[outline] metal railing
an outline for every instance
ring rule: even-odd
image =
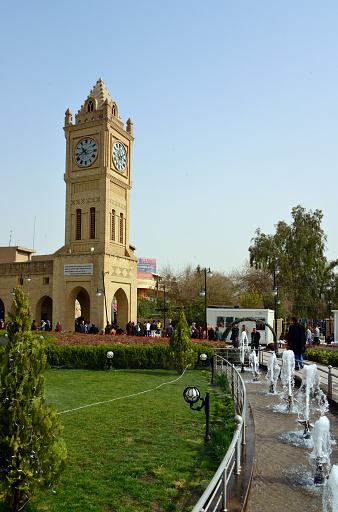
[[[227,452],[213,478],[193,509],[192,512],[206,512],[210,511],[214,512],[217,510],[226,511],[227,493],[227,489],[230,478],[232,474],[239,475],[241,470],[241,458],[242,446],[245,442],[246,389],[242,377],[235,367],[222,356],[214,354],[214,368],[217,373],[226,373],[228,380],[230,390],[234,400],[235,410],[236,414],[235,418],[235,429],[232,441]]]

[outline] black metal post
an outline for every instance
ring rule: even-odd
[[[164,316],[163,329],[166,330],[165,321],[165,305],[166,301],[165,292],[165,285],[163,285],[164,297],[164,307],[163,305],[164,312]]]
[[[214,371],[214,354],[211,359],[212,373],[211,385],[214,385],[215,384]]]
[[[23,276],[21,272],[21,274],[19,283],[22,287],[23,285]]]
[[[206,434],[204,439],[204,443],[205,445],[209,443],[211,438],[209,432],[210,413],[209,396],[209,392],[206,393],[205,403],[204,406],[205,404],[206,423]]]
[[[276,291],[275,298],[275,320],[274,324],[275,336],[274,345],[275,351],[276,357],[278,353],[277,332],[277,326],[278,306],[278,287],[276,279],[276,273],[277,267],[275,263],[274,265],[274,291]]]
[[[109,322],[108,321],[107,306],[106,297],[105,288],[105,284],[104,275],[109,273],[109,271],[106,272],[102,271],[103,286],[103,290],[105,303],[106,321],[106,326],[107,326]]]
[[[204,271],[205,269],[205,323],[206,339],[206,341],[208,337],[207,324],[207,288],[206,284],[207,280],[206,278],[207,274],[207,270],[205,267]]]
[[[331,301],[330,290],[331,292],[330,288],[328,289],[329,295],[329,318],[328,316],[329,320],[329,331],[330,332],[326,333],[326,338],[329,335],[331,335]]]

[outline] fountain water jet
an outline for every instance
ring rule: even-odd
[[[330,469],[330,457],[332,450],[331,446],[332,442],[330,434],[330,421],[326,416],[322,416],[316,421],[312,430],[313,450],[310,455],[310,461],[316,465],[314,477],[314,481],[315,485],[322,485],[325,483],[325,479]]]
[[[267,373],[266,378],[270,383],[269,393],[275,393],[277,382],[280,372],[280,368],[278,363],[277,358],[275,353],[273,353],[271,357],[269,359],[267,363]]]
[[[338,466],[333,464],[323,495],[323,512],[338,512]]]
[[[291,411],[292,408],[293,398],[292,388],[294,387],[294,383],[295,361],[294,352],[291,350],[287,350],[283,352],[282,361],[281,379],[282,381],[284,397],[283,398],[288,401],[287,411]]]
[[[297,395],[297,399],[298,421],[304,425],[304,432],[303,434],[305,438],[310,438],[310,417],[318,411],[321,417],[327,412],[329,407],[327,399],[320,387],[320,379],[316,364],[304,366],[302,382]]]
[[[257,382],[258,380],[258,371],[259,365],[257,356],[255,350],[254,350],[250,353],[249,358],[249,364],[251,368],[253,374],[253,378],[254,382]]]

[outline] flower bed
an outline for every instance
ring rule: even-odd
[[[306,355],[306,359],[324,364],[332,365],[333,366],[338,367],[338,350],[333,347],[331,348],[326,347],[322,349],[320,348],[312,349],[308,349]]]
[[[131,345],[149,346],[160,345],[169,345],[169,337],[155,337],[136,336],[118,335],[82,334],[74,332],[42,332],[44,331],[38,333],[42,335],[46,338],[46,344],[65,345],[85,345],[89,346],[106,345],[113,345],[115,344],[128,346]],[[222,341],[215,342],[203,339],[200,340],[192,339],[192,344],[218,348],[226,346]]]

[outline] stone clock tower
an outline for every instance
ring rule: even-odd
[[[117,104],[111,98],[102,80],[99,79],[76,115],[74,124],[69,108],[65,113],[66,165],[64,177],[66,189],[65,244],[54,256],[53,287],[53,318],[64,322],[63,329],[74,330],[74,307],[76,298],[81,306],[81,315],[87,320],[101,328],[115,315],[115,320],[124,329],[129,320],[136,321],[137,309],[137,259],[134,255],[134,247],[129,244],[130,192],[132,186],[131,175],[131,153],[133,141],[133,125],[129,117],[125,127],[119,115]]]

